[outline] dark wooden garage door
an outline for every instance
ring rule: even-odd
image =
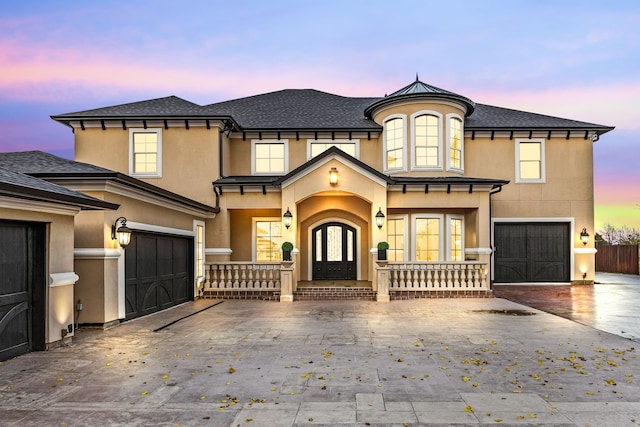
[[[130,245],[125,248],[125,276],[126,320],[153,313],[193,299],[193,239],[179,236],[172,236],[138,232],[133,232]]]
[[[568,282],[570,278],[570,266],[569,223],[496,223],[494,233],[494,264],[495,268],[494,281],[500,283],[533,282]]]
[[[45,344],[45,264],[45,225],[19,222],[0,221],[0,361],[34,350],[44,350]]]

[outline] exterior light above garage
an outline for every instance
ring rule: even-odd
[[[293,216],[288,207],[287,210],[283,215],[283,224],[284,224],[286,229],[289,229],[292,223],[292,220]]]
[[[337,168],[333,167],[330,169],[329,176],[329,181],[331,185],[337,185],[338,181],[338,172]]]
[[[131,238],[132,230],[126,226],[126,218],[122,217],[118,217],[112,227],[112,231],[111,236],[112,240],[117,240],[121,247],[124,248],[129,245]],[[118,228],[118,223],[121,225]]]
[[[589,238],[589,234],[586,229],[587,228],[583,228],[580,234],[580,239],[584,245],[587,245]]]
[[[378,213],[376,213],[375,218],[376,224],[379,229],[380,229],[383,227],[385,220],[385,216],[383,212],[382,213],[381,209],[380,207]]]

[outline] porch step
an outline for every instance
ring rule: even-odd
[[[370,288],[362,287],[327,286],[321,287],[313,286],[315,287],[298,287],[297,291],[294,292],[294,301],[313,300],[354,300],[375,301],[377,293]]]

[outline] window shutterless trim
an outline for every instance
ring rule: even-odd
[[[406,119],[406,115],[402,114],[395,114],[387,117],[383,120],[383,166],[384,172],[390,173],[407,172],[407,138]],[[402,157],[403,165],[401,168],[389,169],[388,164],[387,137],[387,123],[395,119],[401,119],[401,127],[403,132],[402,137]]]
[[[443,130],[443,115],[437,111],[429,110],[423,110],[413,113],[410,117],[411,143],[411,170],[424,170],[439,171],[443,170],[443,164],[442,160],[443,152],[443,139],[444,135]],[[438,166],[418,166],[416,159],[417,155],[416,138],[416,119],[424,115],[428,115],[435,116],[438,120]]]
[[[256,139],[251,139],[251,175],[281,175],[285,174],[289,172],[289,143],[288,139],[272,140],[262,139],[264,140]],[[256,171],[256,145],[283,145],[284,157],[284,170],[280,171],[276,171],[262,172]]]
[[[138,178],[162,178],[162,128],[129,128],[129,175]],[[142,172],[135,172],[135,166],[134,135],[137,133],[155,133],[157,137],[156,166],[156,172],[152,173]]]
[[[445,158],[446,170],[454,172],[464,173],[464,121],[462,117],[454,113],[446,114],[446,151],[444,154]],[[451,128],[451,119],[456,119],[460,121],[460,168],[453,167],[451,163],[451,139],[452,135]]]
[[[326,144],[327,146],[324,151],[328,149],[332,146],[336,146],[338,149],[340,144],[351,144],[355,146],[354,153],[354,157],[359,160],[360,158],[360,139],[354,139],[351,140],[347,139],[338,139],[334,140],[328,139],[308,139],[307,142],[307,160],[311,160],[314,156],[312,154],[312,144]]]
[[[516,183],[546,183],[545,144],[545,138],[533,138],[529,139],[521,138],[515,138],[515,179]],[[540,178],[532,179],[520,178],[521,173],[520,168],[521,164],[520,153],[520,149],[521,143],[540,143]]]

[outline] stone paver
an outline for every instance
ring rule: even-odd
[[[640,361],[633,341],[502,299],[436,299],[382,303],[358,301],[308,301],[288,303],[249,301],[197,301],[105,331],[81,329],[70,346],[20,356],[0,364],[0,425],[13,426],[155,425],[160,426],[414,426],[469,425],[631,426],[640,424]],[[175,318],[198,312],[174,324]]]

